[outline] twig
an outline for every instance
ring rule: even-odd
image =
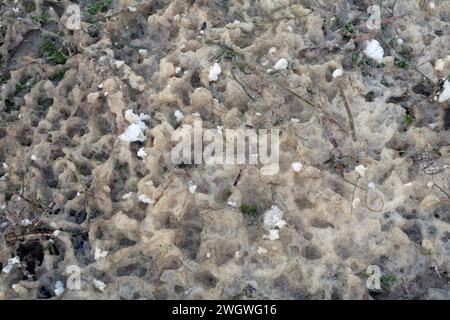
[[[444,195],[445,193],[445,196],[449,199],[450,199],[450,195],[442,188],[438,185],[433,182],[433,186],[436,186]]]
[[[349,124],[351,130],[353,141],[357,141],[355,128],[353,116],[347,99],[344,92],[342,88],[340,86],[339,91],[340,95],[343,100],[345,108],[347,113]]]

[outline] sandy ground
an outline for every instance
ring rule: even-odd
[[[316,0],[256,0],[30,1],[0,1],[0,299],[450,299],[450,178],[450,83],[446,79],[450,74],[450,1],[436,0],[332,1]],[[195,120],[202,119],[204,127],[216,130],[246,128],[279,130],[279,173],[262,175],[260,165],[173,164],[171,134],[190,131]],[[374,14],[368,7],[376,4],[380,14],[379,28],[366,24]]]

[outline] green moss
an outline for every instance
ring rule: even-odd
[[[10,75],[8,74],[4,74],[6,75],[0,75],[0,86],[4,84],[10,79]]]
[[[399,58],[401,59],[395,58],[394,61],[394,65],[395,65],[399,68],[403,69],[407,69],[409,67],[409,63],[405,59]]]
[[[411,61],[413,51],[412,47],[411,47],[407,45],[402,45],[399,51],[399,54],[405,59],[409,61],[410,59]]]
[[[95,15],[100,12],[106,12],[109,8],[111,5],[112,0],[101,0],[99,1],[95,1],[87,7],[87,12],[91,15]]]
[[[382,284],[388,287],[390,287],[394,285],[397,280],[396,276],[394,275],[383,275],[380,280]]]
[[[257,215],[258,214],[258,210],[256,206],[252,205],[241,204],[240,209],[244,215],[250,216],[252,217]]]
[[[409,115],[405,115],[404,120],[404,121],[407,126],[411,125],[414,121],[414,118]]]
[[[32,19],[37,22],[41,24],[42,26],[47,24],[49,20],[49,15],[47,11],[43,11],[41,15],[37,16],[33,16]]]
[[[356,35],[358,31],[357,30],[353,24],[352,22],[347,22],[341,29],[341,34],[344,40],[348,41]]]
[[[30,13],[35,11],[36,9],[36,5],[35,7],[34,1],[23,1],[23,7],[26,12],[26,13]]]
[[[375,93],[372,91],[368,92],[365,96],[365,100],[368,102],[373,102],[375,97]]]
[[[25,80],[21,80],[16,86],[15,89],[14,96],[18,95],[22,93],[27,89],[29,85],[28,83],[28,79],[23,79]]]
[[[368,57],[362,53],[360,52],[353,52],[352,55],[351,59],[353,63],[354,64],[360,66],[367,66],[375,68],[380,68],[384,67],[384,64],[382,63],[378,63],[374,60]]]
[[[51,63],[56,65],[59,64],[63,64],[67,61],[68,57],[63,51],[60,47],[60,49],[57,48],[55,41],[50,38],[46,38],[41,46],[39,51],[42,58],[48,59]]]

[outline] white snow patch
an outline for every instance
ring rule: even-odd
[[[444,84],[443,85],[444,89],[443,90],[439,96],[438,102],[441,103],[445,101],[450,100],[450,84],[449,80],[445,80]]]
[[[103,282],[99,280],[95,279],[94,280],[94,284],[95,288],[96,288],[101,291],[103,292],[105,290],[106,286],[107,285]]]
[[[209,72],[208,77],[209,81],[217,81],[219,76],[220,75],[222,71],[220,65],[217,63],[215,63],[209,70]]]
[[[363,165],[359,165],[355,167],[355,170],[361,177],[365,176],[366,170],[367,172],[367,167],[366,167]]]
[[[143,121],[149,119],[149,116],[141,113],[140,115],[134,114],[131,109],[125,112],[125,119],[131,124],[125,129],[124,133],[119,136],[119,139],[125,142],[129,143],[137,141],[144,142],[146,139],[144,132],[147,127]]]
[[[128,199],[132,196],[132,192],[131,192],[124,194],[122,197],[123,200],[127,200]]]
[[[227,203],[228,206],[232,207],[236,207],[237,205],[236,201],[229,200]]]
[[[302,163],[298,162],[293,162],[291,166],[292,166],[292,168],[295,172],[299,172],[301,171],[303,167]]]
[[[55,287],[54,291],[55,295],[59,297],[60,296],[64,293],[65,287],[64,289],[64,285],[62,281],[58,281],[55,283]]]
[[[184,118],[184,114],[179,110],[177,109],[174,113],[174,115],[176,119],[177,122],[181,122]]]
[[[117,69],[119,69],[123,66],[125,65],[125,61],[120,60],[116,60],[115,59],[114,64]]]
[[[10,258],[8,259],[7,264],[2,270],[3,273],[8,274],[10,273],[14,266],[19,265],[20,265],[20,258],[18,256],[14,256],[16,257]]]
[[[144,194],[140,194],[142,195],[139,195],[138,200],[143,203],[149,204],[153,204],[155,203],[153,199],[150,198]]]
[[[269,230],[269,234],[270,235],[266,236],[269,240],[273,241],[279,239],[279,230],[277,229],[271,229]]]
[[[99,248],[97,247],[96,246],[95,251],[94,257],[96,261],[97,261],[102,258],[106,257],[108,253],[108,251],[103,251]]]
[[[27,226],[32,224],[32,221],[28,219],[24,219],[21,221],[21,225],[23,226]]]
[[[266,249],[262,247],[258,247],[257,252],[256,250],[257,254],[262,255],[267,253],[267,250]]]
[[[138,151],[137,153],[137,157],[139,157],[143,159],[146,157],[147,157],[147,153],[145,152],[145,148],[141,147]]]
[[[277,229],[280,229],[286,225],[286,223],[282,218],[284,213],[275,205],[274,204],[271,208],[264,213],[264,224],[265,228],[269,231],[269,235],[265,237],[267,237],[271,240],[275,240],[279,238],[278,234],[279,230]]]
[[[268,52],[270,54],[272,54],[276,53],[277,49],[276,47],[271,47]]]
[[[273,69],[277,71],[287,69],[288,65],[288,61],[284,58],[282,58],[278,60],[273,67]]]
[[[383,49],[378,41],[374,39],[366,41],[366,45],[364,50],[363,51],[364,54],[378,63],[381,63],[383,59],[384,53],[384,49]]]
[[[342,69],[338,68],[339,69],[335,69],[332,74],[332,77],[335,78],[342,76],[344,72],[343,71]]]
[[[192,194],[196,192],[197,186],[195,184],[194,185],[192,181],[189,181],[188,184],[189,187],[188,188],[190,193]]]
[[[38,159],[36,155],[32,154],[31,156],[31,160],[33,161],[37,161]]]
[[[65,23],[65,27],[69,30],[77,30],[81,29],[81,11],[79,6],[77,5],[71,5],[67,7],[66,14],[68,17]]]
[[[55,237],[59,237],[57,236],[62,232],[60,230],[56,230],[53,232],[53,236]]]

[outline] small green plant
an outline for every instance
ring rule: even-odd
[[[384,63],[378,63],[374,60],[368,57],[362,53],[360,52],[354,52],[352,55],[351,59],[354,64],[361,66],[365,65],[371,67],[377,68],[381,68],[384,67]]]
[[[6,75],[0,75],[0,86],[6,83],[10,78],[9,74],[4,74]]]
[[[344,40],[348,41],[356,35],[358,31],[357,30],[351,21],[349,22],[347,22],[341,29],[341,34]]]
[[[41,57],[47,59],[53,64],[63,64],[67,61],[68,57],[62,50],[63,49],[58,49],[55,44],[55,43],[56,42],[49,38],[45,39],[39,50]]]
[[[413,51],[412,47],[406,45],[402,45],[399,51],[399,54],[406,60],[411,60]]]
[[[51,75],[48,79],[53,82],[55,83],[59,83],[63,78],[67,70],[65,69],[62,70],[57,72]]]
[[[394,64],[399,68],[402,69],[406,69],[410,66],[409,65],[408,61],[402,58],[398,59],[400,58],[395,58],[394,60]]]
[[[22,93],[22,92],[26,90],[29,84],[27,79],[23,79],[16,85],[14,95],[18,95]]]
[[[388,88],[393,86],[393,84],[387,81],[387,79],[383,76],[381,80],[380,79],[380,84],[384,85],[382,86],[388,87]]]
[[[95,15],[100,12],[106,12],[109,8],[111,5],[111,0],[101,0],[99,1],[95,1],[87,7],[87,12],[91,15]]]
[[[26,12],[26,13],[30,13],[36,10],[36,9],[35,5],[33,1],[24,1],[23,6],[23,7]]]
[[[33,20],[41,24],[42,26],[47,24],[49,20],[49,15],[47,11],[43,11],[41,15],[35,16],[32,17]]]
[[[256,216],[258,214],[258,210],[256,206],[252,205],[242,204],[240,207],[241,210],[244,215],[254,217],[252,216]]]
[[[372,91],[368,92],[365,96],[365,100],[368,102],[373,102],[375,98],[375,93]]]
[[[397,277],[394,275],[383,275],[380,279],[381,283],[386,286],[388,287],[392,287],[395,283],[397,281]]]
[[[405,115],[404,120],[405,124],[408,126],[412,124],[414,122],[414,118],[413,117],[409,115]]]

